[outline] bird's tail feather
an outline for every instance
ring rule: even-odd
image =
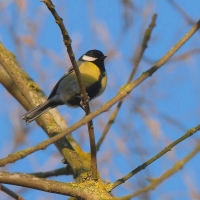
[[[45,102],[41,104],[29,111],[23,115],[22,120],[23,118],[26,122],[26,124],[28,124],[40,116],[45,112],[46,112],[51,109],[56,107],[57,106],[61,104],[55,103],[55,101],[47,100]]]

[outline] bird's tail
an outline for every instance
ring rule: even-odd
[[[50,100],[46,100],[45,102],[39,105],[31,110],[28,111],[28,112],[23,115],[22,119],[26,121],[26,124],[28,124],[37,118],[45,112],[46,112],[51,109],[56,107],[57,106],[61,104],[55,103],[55,101]]]

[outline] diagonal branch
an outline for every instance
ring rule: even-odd
[[[19,90],[14,82],[10,77],[1,64],[0,65],[0,82],[13,97],[27,110],[30,110],[31,108],[30,104],[29,103]],[[34,87],[37,92],[38,97],[44,101],[46,100],[46,97],[41,89],[32,79],[21,67],[17,61],[14,55],[10,52],[10,54],[17,67],[26,78],[28,80],[28,84],[34,86]],[[56,109],[54,109],[50,111],[50,112],[58,127],[59,126],[60,127],[62,131],[68,128],[65,121],[64,118],[60,115]],[[71,136],[70,134],[67,138],[76,150],[79,149],[77,150],[81,151],[80,146]],[[50,134],[47,129],[47,124],[42,123],[42,122],[39,117],[37,120],[38,125],[46,132]],[[63,142],[66,143],[65,140],[65,138],[62,138]]]
[[[146,162],[139,166],[135,169],[129,173],[125,176],[117,180],[112,186],[112,190],[116,187],[123,183],[136,174],[147,167],[149,165],[162,156],[169,151],[175,146],[184,140],[191,136],[195,133],[199,131],[200,131],[200,125],[197,126],[187,131],[187,133],[178,139],[176,140],[168,146],[163,149],[162,151]]]

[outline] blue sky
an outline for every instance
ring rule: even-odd
[[[114,181],[124,175],[156,154],[168,144],[183,135],[188,129],[198,125],[199,121],[200,100],[199,89],[200,62],[199,51],[186,58],[176,61],[171,60],[151,77],[139,86],[126,98],[115,123],[112,127],[99,153],[99,167],[103,178],[110,181]],[[135,78],[148,69],[159,59],[172,48],[175,44],[192,26],[182,14],[168,1],[132,1],[133,8],[127,8],[131,22],[131,26],[124,30],[124,23],[122,2],[114,0],[90,1],[68,1],[58,0],[55,5],[63,19],[72,40],[72,45],[77,59],[89,49],[99,49],[107,55],[112,49],[114,56],[107,57],[106,67],[109,78],[107,88],[103,95],[91,103],[92,109],[96,109],[115,95],[121,86],[125,84],[132,68],[131,58],[135,55],[137,47],[141,42],[144,31],[149,24],[154,13],[158,14],[155,27],[143,58],[136,73]],[[60,32],[52,16],[44,4],[39,1],[32,1],[26,2],[25,8],[19,11],[19,7],[12,2],[0,12],[0,40],[9,50],[13,52],[24,69],[32,78],[40,84],[47,96],[56,82],[70,66],[69,60],[62,39]],[[129,183],[114,190],[114,194],[121,196],[132,192],[148,183],[145,178],[159,176],[176,162],[181,159],[193,149],[199,137],[199,132],[175,147],[172,151],[132,178]],[[190,181],[192,180],[194,185],[199,185],[200,176],[198,172],[199,154],[179,172],[149,194],[149,199],[191,199],[189,191]],[[16,124],[20,122],[20,117],[25,111],[6,91],[0,84],[0,92],[5,103],[0,104],[0,125],[3,131],[0,135],[1,157],[6,156],[13,149],[6,146],[8,142],[13,145],[12,138],[17,125],[13,127],[11,121],[16,118]],[[38,152],[8,167],[8,171],[29,172],[50,170],[63,166],[60,162],[62,156],[57,155],[56,148],[52,145],[44,151]],[[175,1],[194,23],[199,20],[200,0],[191,1],[179,0]],[[28,126],[30,131],[24,144],[16,148],[23,149],[33,145],[47,138],[41,129],[34,122]],[[68,125],[73,124],[83,117],[84,113],[80,110],[63,106],[58,108],[67,121]],[[115,106],[94,120],[96,140],[100,137],[102,130]],[[194,49],[199,50],[200,32],[198,31],[175,55],[174,57]],[[55,200],[58,196],[37,191],[28,190],[21,195],[26,199],[42,199],[52,196]],[[85,133],[86,128],[82,127],[72,135],[79,141],[83,141],[82,146],[84,150],[89,151],[88,139]],[[17,45],[12,34],[16,34],[20,38],[21,43]],[[25,36],[34,41],[34,46],[24,40]],[[47,162],[51,163],[50,167],[45,166]],[[172,120],[167,121],[165,115]],[[64,196],[58,199],[66,199]],[[63,176],[62,181],[66,180]],[[70,181],[70,177],[66,181]]]

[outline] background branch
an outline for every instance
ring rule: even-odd
[[[155,14],[152,16],[152,20],[149,26],[146,30],[144,35],[141,47],[138,56],[137,54],[135,61],[134,59],[133,69],[128,79],[127,84],[129,84],[133,78],[138,67],[140,61],[148,45],[148,42],[150,39],[152,31],[155,26],[155,22],[157,17],[157,14]],[[109,130],[111,126],[114,122],[116,118],[121,106],[122,106],[123,100],[123,99],[119,101],[115,109],[112,113],[109,118],[109,120],[105,127],[101,136],[96,146],[97,150],[98,151]]]

